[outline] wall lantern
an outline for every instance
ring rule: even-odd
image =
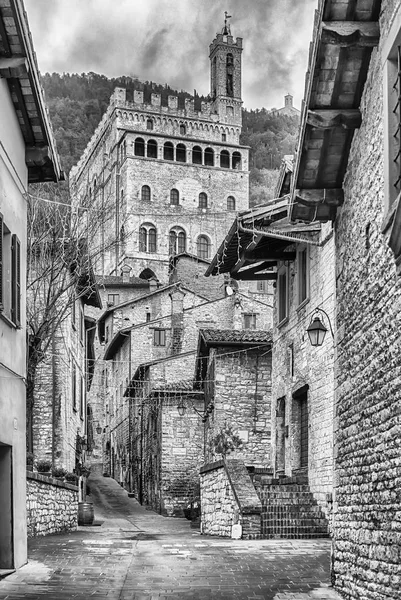
[[[178,412],[180,417],[183,417],[186,411],[186,407],[181,399],[180,402],[178,406],[177,407]]]
[[[102,426],[101,428],[99,421],[96,428],[96,432],[99,436],[102,432]]]
[[[328,330],[323,321],[318,314],[311,318],[312,319],[307,331],[311,345],[314,346],[322,346],[323,343]],[[334,340],[334,335],[329,317],[325,311],[319,308],[315,308],[315,314],[320,312],[325,315],[329,324],[331,334]]]

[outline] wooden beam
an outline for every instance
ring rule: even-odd
[[[27,144],[32,145],[34,144],[35,139],[30,119],[26,108],[24,96],[22,92],[21,87],[20,81],[16,78],[10,78],[8,82],[11,93],[16,95],[17,101],[17,107],[21,112],[25,127],[26,131],[25,140]]]
[[[344,200],[344,193],[342,188],[327,189],[321,188],[323,189],[300,189],[296,190],[296,196],[297,202],[306,205],[310,205],[317,206],[315,205],[325,204],[333,206],[340,206]]]
[[[234,276],[233,275],[233,279],[238,280],[244,280],[248,281],[261,280],[276,281],[277,279],[277,273],[263,274],[243,274],[241,271]]]
[[[8,38],[4,23],[4,19],[0,14],[0,35],[4,47],[4,51],[6,56],[9,57],[12,55],[11,49]]]
[[[247,261],[257,260],[259,261],[264,259],[270,261],[291,261],[296,259],[296,252],[278,252],[266,251],[266,249],[260,249],[256,248],[256,249],[250,252],[245,251],[244,256]]]
[[[353,21],[327,21],[322,23],[322,34],[321,39],[323,43],[338,45],[344,47],[358,46],[369,47],[374,47],[378,45],[380,37],[379,22]]]
[[[252,275],[258,274],[262,275],[260,271],[264,270],[269,269],[276,266],[276,263],[273,263],[269,261],[262,261],[264,262],[259,262],[259,264],[253,266],[245,265],[239,273],[243,275],[246,274],[254,274]],[[273,273],[272,272],[271,270],[269,274]],[[268,276],[267,272],[265,275]]]
[[[362,118],[361,117],[360,109],[314,109],[312,110],[308,110],[307,119],[307,124],[312,127],[319,129],[325,129],[338,127],[342,127],[345,129],[356,129],[360,127]]]
[[[46,146],[38,147],[40,146],[27,146],[25,153],[25,161],[28,166],[43,166],[49,162],[49,148]]]
[[[2,57],[0,60],[0,76],[7,79],[15,77],[15,78],[27,75],[29,68],[28,60],[24,57],[18,57],[6,58]]]

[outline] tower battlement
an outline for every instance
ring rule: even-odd
[[[200,110],[195,110],[195,102],[194,98],[185,98],[185,104],[184,108],[178,108],[178,96],[174,95],[169,95],[167,105],[162,105],[161,94],[157,93],[151,93],[150,102],[144,102],[144,92],[140,90],[134,90],[133,96],[133,100],[127,100],[126,88],[115,87],[109,103],[122,109],[133,109],[147,112],[168,114],[175,117],[186,118],[210,118],[212,109],[212,102],[202,101]]]
[[[216,37],[210,45],[209,47],[210,51],[210,56],[217,47],[223,45],[227,47],[234,47],[242,51],[243,47],[243,38],[237,37],[235,41],[232,35],[217,34]]]

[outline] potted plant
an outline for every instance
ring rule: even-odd
[[[44,459],[45,460],[41,460],[37,461],[36,465],[37,471],[41,474],[45,475],[49,475],[52,467],[52,463],[50,460]]]
[[[78,485],[78,476],[74,473],[70,472],[66,472],[65,479],[65,481],[69,483],[74,485]]]
[[[66,469],[65,469],[61,467],[56,467],[52,469],[52,474],[55,478],[63,481],[67,473]]]
[[[84,478],[82,489],[83,494],[82,501],[78,503],[78,525],[91,525],[94,520],[94,510],[93,503],[86,500],[87,491],[86,478],[89,477],[91,469],[89,464],[85,463],[79,463],[75,469],[76,474]]]

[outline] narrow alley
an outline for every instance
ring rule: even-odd
[[[29,562],[17,572],[0,581],[0,600],[37,599],[65,600],[75,598],[87,598],[121,600],[186,599],[321,600],[335,600],[340,597],[329,587],[329,566],[330,540],[272,540],[238,541],[201,535],[184,519],[166,518],[143,508],[110,478],[90,476],[91,497],[95,505],[95,522],[93,526],[81,527],[75,532],[31,539],[29,546]]]

